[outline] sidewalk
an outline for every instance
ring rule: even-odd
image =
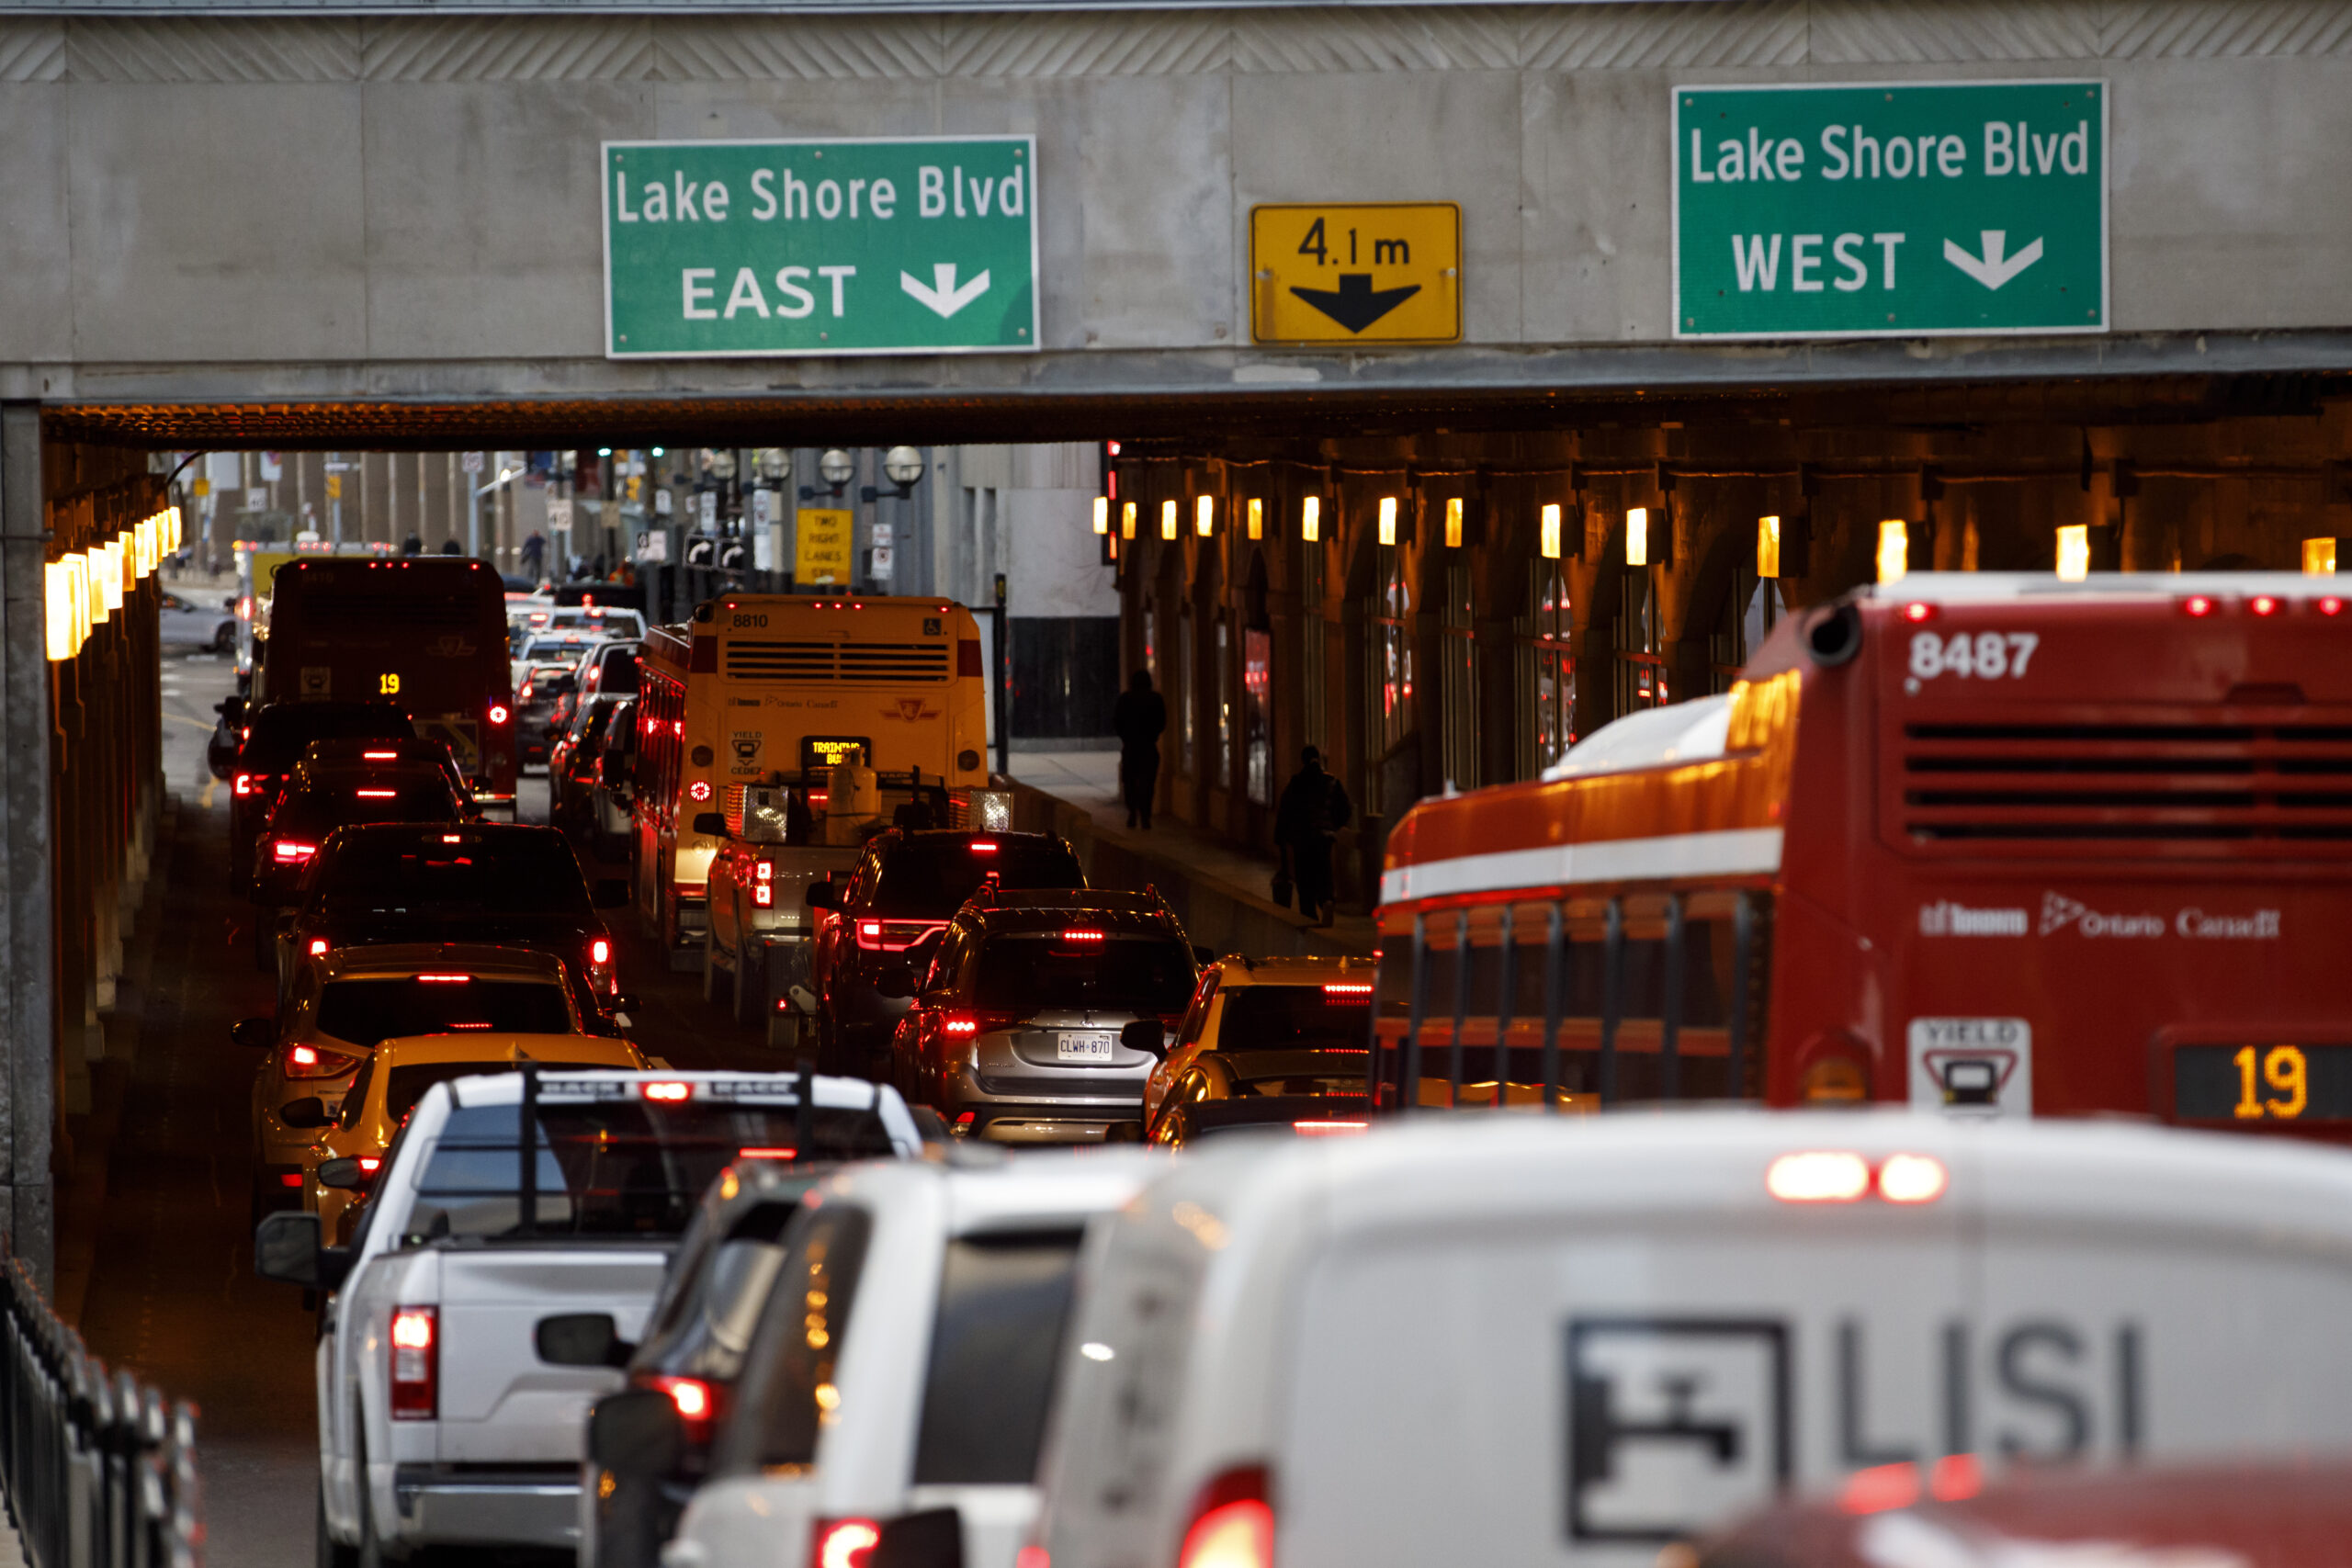
[[[1128,829],[1117,792],[1117,752],[1012,752],[1010,759],[1013,781],[1021,787],[1015,819],[1023,829],[1057,831],[1070,839],[1091,879],[1102,886],[1139,888],[1148,882],[1161,892],[1195,942],[1227,952],[1263,955],[1307,954],[1368,956],[1377,950],[1378,935],[1371,917],[1341,914],[1329,929],[1316,929],[1295,911],[1272,903],[1270,889],[1275,861],[1240,850],[1163,815],[1149,831]]]

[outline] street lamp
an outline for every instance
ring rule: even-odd
[[[760,478],[771,487],[775,487],[789,477],[792,468],[790,454],[786,448],[759,448],[754,458]]]
[[[892,492],[899,499],[910,499],[914,485],[922,478],[925,465],[922,453],[914,447],[901,445],[892,447],[883,456],[882,466],[885,474],[896,488]],[[876,487],[863,488],[861,494],[863,500],[872,503],[884,492]]]
[[[738,463],[734,453],[729,449],[714,449],[705,452],[705,463],[713,477],[722,482],[731,479],[737,471]]]
[[[826,450],[820,457],[818,466],[820,474],[832,495],[838,498],[855,472],[855,460],[847,451],[835,448]],[[803,486],[801,491],[801,500],[814,500],[818,492],[818,487]]]

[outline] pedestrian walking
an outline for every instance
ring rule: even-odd
[[[523,543],[520,548],[523,575],[537,582],[542,575],[548,545],[547,537],[536,529]]]
[[[1352,806],[1340,781],[1324,770],[1317,747],[1303,747],[1301,766],[1285,786],[1276,809],[1275,840],[1295,889],[1300,911],[1310,916],[1317,927],[1330,927],[1336,915],[1333,851],[1336,830],[1349,821]]]
[[[1150,672],[1139,668],[1133,673],[1128,690],[1122,694],[1114,707],[1114,728],[1121,742],[1120,777],[1128,826],[1149,829],[1160,761],[1159,740],[1167,727],[1166,702],[1154,689]]]

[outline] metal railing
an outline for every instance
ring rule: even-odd
[[[185,1400],[167,1405],[160,1393],[121,1370],[112,1373],[54,1314],[5,1235],[0,1235],[0,1484],[28,1561],[36,1568],[201,1568],[204,1530],[195,1458],[196,1410]]]

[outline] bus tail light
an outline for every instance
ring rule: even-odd
[[[508,723],[511,716],[510,709],[505,705],[492,704],[487,711],[488,722],[494,727],[502,727]]]
[[[1201,1489],[1178,1554],[1178,1568],[1272,1568],[1274,1517],[1267,1494],[1267,1473],[1263,1467],[1252,1466],[1225,1471]]]
[[[2192,618],[2202,618],[2211,615],[2217,607],[2217,602],[2212,596],[2204,594],[2190,594],[2179,602],[2182,612]]]
[[[390,1413],[393,1419],[434,1420],[437,1410],[437,1309],[428,1306],[401,1308],[395,1313],[391,1325]]]
[[[2276,615],[2281,607],[2281,602],[2277,596],[2267,594],[2256,594],[2247,601],[2247,607],[2252,614],[2259,617],[2268,617]]]
[[[704,803],[711,800],[713,792],[711,784],[706,780],[697,779],[688,784],[686,792],[689,798],[697,803]]]
[[[1938,607],[1930,602],[1912,601],[1905,605],[1902,613],[1905,620],[1914,623],[1922,623],[1934,618]]]
[[[2328,595],[2318,598],[2314,603],[2314,606],[2321,615],[2330,617],[2340,615],[2345,608],[2346,601],[2340,596]]]

